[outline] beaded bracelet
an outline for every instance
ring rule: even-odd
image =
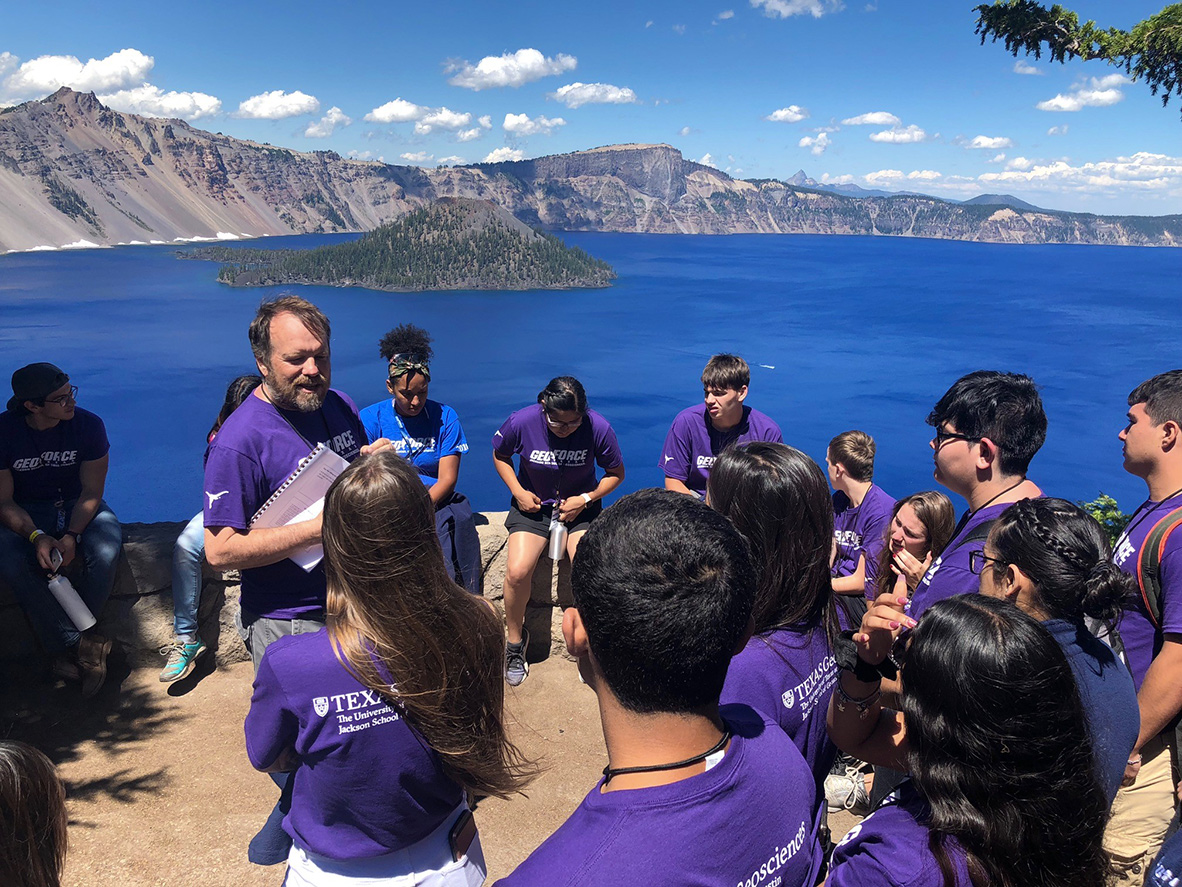
[[[845,712],[847,704],[852,705],[857,709],[859,720],[864,720],[868,715],[870,708],[878,702],[881,695],[881,689],[875,689],[869,696],[859,699],[849,696],[843,689],[839,680],[836,685],[836,690],[838,698],[835,704],[838,712]]]

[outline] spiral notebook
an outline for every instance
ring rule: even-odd
[[[251,519],[249,528],[274,528],[312,519],[322,512],[325,495],[330,485],[348,466],[348,462],[324,443],[320,443],[301,461],[296,469],[272,495]],[[291,559],[306,571],[311,571],[323,559],[323,546],[317,543],[291,555]]]

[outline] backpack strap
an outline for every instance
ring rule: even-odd
[[[1136,576],[1142,599],[1150,619],[1156,630],[1161,628],[1162,605],[1160,572],[1161,562],[1168,539],[1172,533],[1182,522],[1182,507],[1173,510],[1156,522],[1146,537],[1140,549],[1138,556]]]

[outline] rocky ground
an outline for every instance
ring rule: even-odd
[[[116,660],[104,691],[88,704],[80,700],[76,686],[48,683],[39,672],[8,668],[0,685],[0,735],[33,743],[54,759],[67,786],[71,836],[64,887],[144,887],[184,883],[195,877],[210,887],[250,887],[281,884],[284,867],[259,868],[246,862],[246,847],[277,796],[270,780],[252,770],[245,756],[242,725],[249,703],[252,672],[249,662],[201,670],[179,685],[160,685],[155,669],[131,669]],[[579,682],[573,664],[558,655],[533,665],[527,682],[507,694],[516,738],[528,754],[542,761],[545,771],[523,799],[480,801],[476,812],[491,881],[506,874],[563,821],[597,779],[605,760],[594,695]],[[831,823],[839,836],[854,820],[844,813]]]

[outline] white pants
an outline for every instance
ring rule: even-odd
[[[463,802],[428,836],[408,847],[383,856],[353,860],[336,860],[304,850],[294,843],[290,852],[284,887],[479,887],[484,882],[487,870],[478,834],[474,839],[466,855],[457,861],[453,860],[448,839],[449,829],[468,806]]]

